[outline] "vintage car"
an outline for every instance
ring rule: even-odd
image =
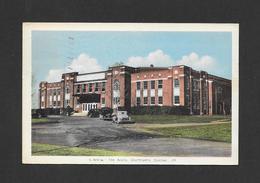
[[[113,122],[118,124],[121,123],[135,123],[130,119],[132,118],[128,116],[127,111],[117,111],[117,112],[112,114],[112,118]]]
[[[104,107],[100,109],[99,119],[106,120],[112,120],[112,117],[113,109],[106,107]]]

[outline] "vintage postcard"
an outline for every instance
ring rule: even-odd
[[[239,24],[213,24],[133,23],[23,23],[23,114],[22,125],[23,129],[22,150],[23,164],[130,164],[147,165],[238,165],[238,118],[239,44]]]

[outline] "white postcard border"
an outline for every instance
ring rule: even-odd
[[[239,118],[239,36],[239,24],[203,24],[189,23],[191,24],[175,23],[23,23],[23,40],[22,71],[22,163],[27,164],[103,164],[150,165],[238,165],[239,144],[238,140]],[[32,156],[31,151],[31,74],[32,70],[31,45],[31,34],[33,30],[52,31],[171,31],[180,32],[184,31],[195,32],[232,32],[232,153],[231,157],[162,157],[133,157],[99,156]]]

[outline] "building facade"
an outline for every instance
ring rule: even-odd
[[[231,114],[231,80],[212,75],[204,71],[197,71],[188,66],[182,65],[166,67],[139,67],[135,68],[121,65],[121,66],[110,67],[107,71],[80,74],[76,72],[63,74],[60,82],[49,83],[41,81],[39,91],[39,106],[41,109],[48,108],[65,108],[68,106],[72,107],[75,111],[82,112],[87,112],[91,109],[106,107],[112,108],[123,107],[128,110],[135,106],[184,106],[188,108],[191,114]]]

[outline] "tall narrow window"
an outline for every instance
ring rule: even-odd
[[[136,104],[138,107],[141,103],[141,101],[140,97],[137,97],[136,100]]]
[[[53,95],[56,95],[56,89],[53,90]]]
[[[119,81],[117,80],[114,81],[113,90],[119,90],[120,88]]]
[[[102,105],[105,105],[105,98],[102,98]]]
[[[151,81],[151,89],[155,89],[155,81]]]
[[[147,89],[148,85],[147,87],[148,82],[146,81],[145,81],[143,83],[143,89]]]
[[[174,100],[175,104],[179,104],[180,102],[179,96],[174,96]]]
[[[179,87],[179,80],[178,79],[174,79],[174,85],[175,87]]]
[[[77,93],[80,93],[80,85],[77,85]]]
[[[139,90],[140,90],[140,82],[136,82],[136,89]]]
[[[151,97],[151,105],[154,105],[155,103],[155,97]]]
[[[180,84],[178,79],[174,79],[174,91],[173,89],[174,93],[174,104],[178,104],[176,105],[180,104]]]
[[[82,87],[82,92],[85,93],[86,91],[86,84],[83,84]]]
[[[67,85],[66,89],[66,93],[69,93],[70,91],[69,87]]]
[[[102,82],[102,91],[105,91],[106,83],[104,82]]]
[[[147,105],[148,103],[148,97],[144,97],[143,100],[144,98],[144,105]]]
[[[120,84],[118,80],[115,80],[113,84],[113,95],[114,107],[116,107],[120,106]]]
[[[92,92],[92,83],[89,83],[88,86],[88,92]]]
[[[158,80],[158,88],[160,88],[158,89],[163,88],[163,80]]]
[[[98,91],[99,83],[95,83],[95,91]]]
[[[159,97],[158,98],[158,104],[163,104],[163,97],[161,96]]]

